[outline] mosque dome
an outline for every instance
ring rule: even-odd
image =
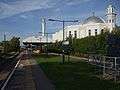
[[[94,23],[104,23],[104,21],[100,18],[96,16],[90,16],[92,17],[88,17],[88,18],[84,20],[83,24]]]

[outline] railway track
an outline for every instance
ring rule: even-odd
[[[4,90],[4,89],[6,86],[9,80],[13,74],[19,63],[21,59],[23,53],[20,53],[19,55],[15,57],[10,59],[10,62],[5,65],[3,65],[4,67],[3,66],[0,72],[0,89],[3,90]]]

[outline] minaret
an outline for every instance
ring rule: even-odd
[[[116,21],[116,15],[117,15],[113,6],[111,5],[109,5],[107,9],[107,15],[106,13],[107,18],[107,22],[108,28],[110,31],[110,33],[113,29],[114,27],[115,29]]]
[[[46,24],[45,18],[42,18],[42,24],[41,22],[42,28],[42,36],[45,36]]]

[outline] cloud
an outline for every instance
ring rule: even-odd
[[[56,8],[55,10],[56,12],[60,12],[62,10],[60,8]]]
[[[2,0],[6,2],[1,2],[0,0],[0,19],[3,19],[14,15],[24,13],[22,12],[27,12],[37,10],[46,9],[54,7],[54,11],[56,12],[60,12],[60,13],[62,12],[60,6],[59,8],[59,4],[71,6],[72,5],[76,5],[84,3],[87,3],[94,0]],[[25,19],[29,16],[22,15],[22,16],[20,15],[21,18]],[[101,13],[106,13],[104,12],[99,12],[101,16]],[[58,8],[57,6],[58,4]],[[97,12],[96,14],[98,14]]]
[[[26,19],[27,19],[27,16],[25,15],[20,15],[21,18]]]
[[[71,0],[66,0],[66,5],[71,5],[69,6],[79,4],[91,1],[92,0],[73,0],[75,1]]]
[[[13,2],[14,1],[10,2],[0,2],[0,19],[1,19],[12,16],[18,14],[29,11],[40,9],[45,9],[53,7],[55,3],[53,3],[49,0],[19,0],[15,1]]]
[[[58,5],[62,3],[59,2],[61,2],[65,5],[74,5],[79,4],[85,2],[92,1],[90,0],[63,0],[65,1],[59,0],[2,0],[5,2],[0,1],[0,19],[3,19],[14,15],[24,13],[22,12],[27,12],[37,10],[52,8],[55,7],[53,8],[57,8],[57,4]],[[56,11],[60,11],[57,9],[56,9]]]

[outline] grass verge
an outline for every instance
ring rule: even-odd
[[[60,56],[56,56],[52,55],[47,56],[43,55],[38,55],[40,56],[34,56],[34,57],[37,61],[38,63],[41,67],[48,77],[56,87],[56,90],[120,90],[120,85],[118,84],[116,84],[110,81],[104,80],[100,80],[100,79],[95,76],[97,76],[95,66],[93,66],[87,63],[82,61],[76,62],[75,63],[73,58],[72,61],[73,62],[66,62],[63,64],[61,63],[62,59]]]

